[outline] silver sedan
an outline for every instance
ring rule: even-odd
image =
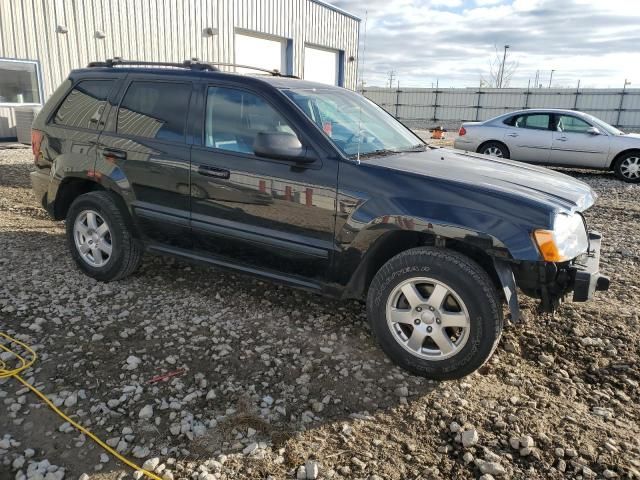
[[[634,183],[640,182],[640,134],[627,134],[597,118],[587,114],[570,110],[548,109],[530,109],[505,114],[483,122],[473,122],[463,123],[454,144],[455,149],[470,151],[527,162],[547,165],[612,170],[621,180]]]

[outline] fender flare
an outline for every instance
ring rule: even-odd
[[[504,294],[510,311],[511,322],[515,324],[520,323],[521,317],[517,295],[515,278],[513,271],[509,262],[493,257],[493,264],[503,289]]]

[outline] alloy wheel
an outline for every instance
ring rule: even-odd
[[[104,266],[111,258],[113,246],[111,232],[108,224],[100,214],[93,210],[84,210],[78,215],[74,224],[74,235],[75,245],[80,256],[90,266],[98,268]]]
[[[395,340],[406,350],[418,358],[429,360],[443,360],[459,353],[469,339],[470,318],[465,304],[453,289],[440,281],[426,277],[419,277],[405,280],[394,288],[389,296],[386,307],[387,324]]]
[[[501,158],[503,157],[503,153],[501,149],[500,148],[495,146],[493,146],[486,148],[483,152],[484,154],[492,156]]]
[[[635,180],[640,178],[640,157],[631,156],[624,159],[620,165],[620,173],[626,178],[631,180]]]

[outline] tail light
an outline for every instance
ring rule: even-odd
[[[467,133],[465,128],[463,127],[465,126],[461,126],[458,133],[460,135],[458,136],[463,136]]]
[[[34,157],[34,163],[38,164],[37,163],[39,157],[41,153],[41,144],[43,137],[43,132],[36,130],[32,130],[31,137],[32,152]]]

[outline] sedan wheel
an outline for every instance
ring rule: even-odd
[[[614,165],[614,171],[617,177],[622,180],[629,183],[636,183],[640,182],[640,155],[636,153],[631,153],[618,159]]]
[[[505,145],[500,142],[496,141],[489,141],[480,146],[477,152],[487,155],[499,158],[503,158],[510,159],[510,153],[508,149]]]
[[[640,157],[635,156],[631,156],[625,158],[621,163],[620,167],[620,171],[623,176],[631,180],[635,180],[640,178]]]
[[[501,149],[499,147],[495,146],[490,146],[492,147],[485,148],[483,152],[482,153],[486,155],[502,158],[503,157],[503,153]]]

